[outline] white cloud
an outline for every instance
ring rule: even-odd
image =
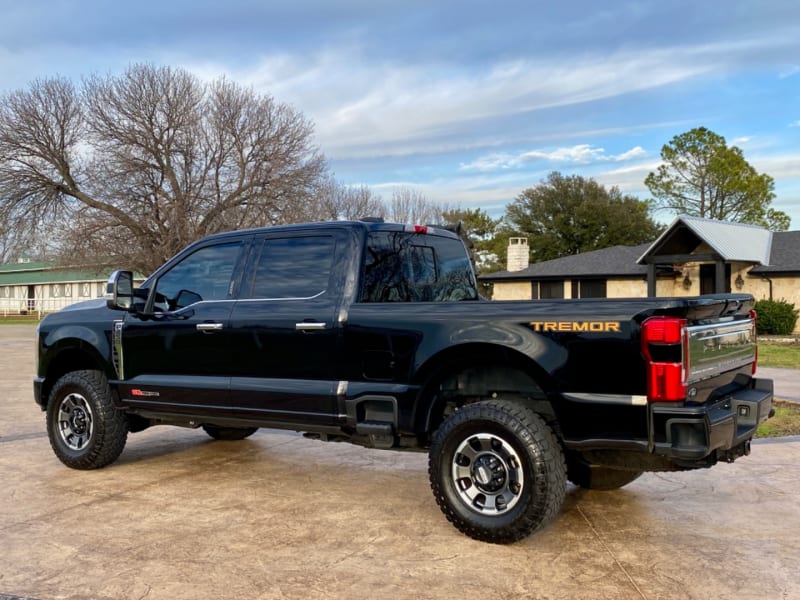
[[[614,186],[618,187],[621,191],[642,196],[648,196],[649,192],[644,184],[645,179],[649,173],[655,171],[661,163],[660,161],[649,161],[606,171],[595,174],[593,178],[603,185],[610,187]]]
[[[472,162],[460,165],[460,171],[474,171],[487,172],[520,168],[529,163],[541,161],[545,162],[579,164],[584,165],[597,162],[622,162],[646,156],[646,152],[641,146],[637,146],[625,152],[615,155],[606,154],[605,148],[593,147],[588,144],[579,144],[571,147],[563,147],[550,151],[534,150],[515,155],[503,153],[490,154],[479,158]]]
[[[800,151],[791,151],[793,152],[754,155],[748,158],[748,162],[751,164],[760,172],[766,173],[778,180],[792,180],[796,181],[800,180]]]
[[[617,162],[622,162],[637,158],[641,158],[647,155],[647,153],[641,146],[637,146],[627,151],[627,152],[611,157],[613,158],[611,159]]]
[[[209,64],[184,65],[200,76],[215,76],[225,71],[230,77],[292,104],[314,119],[319,142],[332,157],[343,158],[463,149],[465,138],[474,145],[492,143],[492,132],[476,134],[477,125],[492,119],[524,118],[530,123],[536,123],[536,111],[607,98],[652,88],[703,75],[717,68],[714,60],[698,60],[696,55],[711,52],[696,50],[660,50],[625,52],[602,56],[585,56],[557,61],[535,58],[498,62],[480,69],[445,63],[403,63],[370,61],[357,46],[320,51],[314,55],[281,55],[263,57],[253,68],[236,71]]]
[[[494,153],[479,158],[469,163],[463,163],[459,166],[459,170],[464,171],[470,171],[489,172],[501,170],[506,170],[519,165],[519,157],[505,153]]]
[[[374,61],[358,46],[329,48],[312,55],[266,56],[252,68],[231,75],[234,79],[246,82],[300,108],[316,122],[318,139],[326,152],[337,159],[462,150],[466,142],[474,146],[493,144],[498,137],[489,131],[479,133],[480,125],[491,119],[524,119],[531,126],[539,117],[537,111],[616,97],[710,75],[719,76],[730,70],[737,60],[759,49],[783,42],[760,39],[741,39],[734,42],[678,47],[622,50],[611,53],[560,57],[558,61],[538,57],[501,61],[477,68],[443,62]]]
[[[579,144],[571,147],[562,147],[550,152],[546,152],[539,150],[534,150],[521,154],[518,158],[520,163],[526,163],[536,161],[562,162],[585,164],[606,158],[604,148],[594,148],[587,144]]]

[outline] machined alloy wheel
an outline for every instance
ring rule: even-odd
[[[452,477],[459,495],[463,501],[479,514],[492,515],[502,514],[512,509],[518,502],[525,482],[525,478],[521,460],[515,449],[506,441],[498,436],[488,433],[482,432],[465,439],[456,449],[452,463]]]
[[[496,543],[510,543],[521,539],[549,523],[560,511],[566,492],[566,467],[561,446],[552,429],[536,412],[521,402],[512,400],[489,400],[463,406],[448,417],[434,434],[429,454],[429,471],[431,486],[437,502],[448,520],[463,533],[476,539]]]
[[[103,372],[95,370],[80,370],[67,373],[56,381],[49,395],[47,410],[47,427],[50,443],[56,456],[67,466],[77,469],[92,469],[105,466],[115,461],[124,449],[128,432],[128,422],[126,414],[114,406],[107,378]]]
[[[91,407],[85,397],[78,393],[74,392],[67,395],[61,400],[58,411],[58,432],[65,445],[71,450],[80,451],[86,447],[92,437],[93,417]]]

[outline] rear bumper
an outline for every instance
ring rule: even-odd
[[[686,405],[675,406],[668,403],[652,404],[651,409],[651,426],[653,450],[655,454],[673,459],[675,463],[690,467],[706,466],[721,460],[731,461],[749,452],[749,443],[759,424],[769,417],[772,411],[773,381],[768,379],[750,379],[748,384],[712,402],[696,406]]]

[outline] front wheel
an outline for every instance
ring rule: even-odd
[[[436,432],[430,449],[429,472],[431,485],[436,501],[450,522],[463,533],[475,539],[495,543],[510,543],[521,539],[549,523],[560,511],[566,493],[566,468],[561,447],[551,428],[531,409],[515,401],[492,400],[466,405],[449,417]]]
[[[114,407],[107,379],[103,372],[92,370],[82,370],[67,373],[56,382],[49,396],[47,411],[47,430],[51,446],[61,462],[72,468],[85,470],[103,467],[115,461],[124,449],[128,432],[128,424],[126,415]]]

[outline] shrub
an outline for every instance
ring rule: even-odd
[[[760,300],[756,302],[754,307],[757,313],[757,333],[771,335],[788,335],[792,334],[798,319],[799,312],[795,309],[795,305],[788,302],[782,299],[778,301],[772,300]]]

